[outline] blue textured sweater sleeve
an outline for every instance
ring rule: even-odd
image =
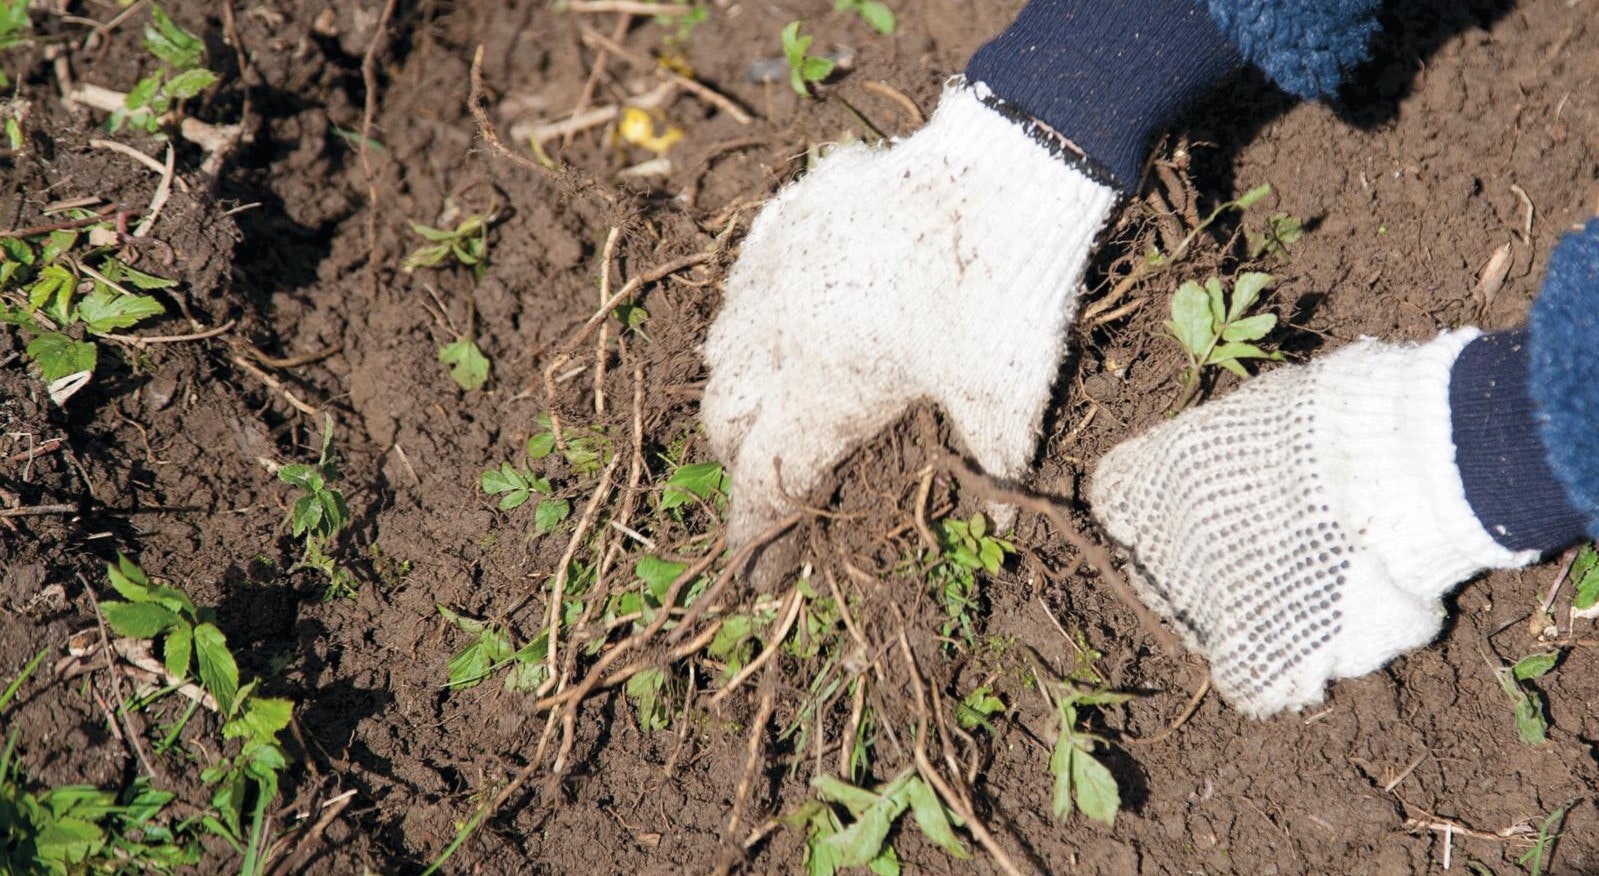
[[[1331,97],[1352,68],[1367,59],[1370,39],[1378,27],[1377,14],[1381,0],[1206,0],[1212,16],[1247,60],[1261,68],[1274,82],[1287,91],[1306,100]]]
[[[1593,218],[1581,230],[1566,235],[1551,254],[1547,277],[1530,316],[1530,389],[1539,411],[1539,433],[1555,476],[1563,484],[1572,505],[1586,517],[1588,535],[1599,540],[1599,359],[1592,354],[1593,339],[1599,336],[1599,218]]]

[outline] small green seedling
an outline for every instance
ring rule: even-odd
[[[512,692],[530,692],[536,690],[548,676],[545,660],[548,654],[548,631],[542,631],[538,637],[520,648],[513,647],[509,634],[502,626],[460,615],[442,606],[438,606],[439,613],[458,629],[476,638],[468,646],[454,655],[448,665],[449,672],[446,687],[451,690],[464,690],[475,686],[503,667],[511,667],[505,678],[505,689]]]
[[[730,480],[722,464],[712,461],[708,462],[675,465],[670,476],[663,486],[658,505],[659,511],[671,513],[681,521],[684,507],[704,503],[718,513],[725,512]]]
[[[0,322],[16,326],[28,339],[25,352],[51,390],[51,396],[59,405],[87,383],[98,364],[99,346],[94,340],[164,314],[164,305],[144,292],[175,287],[177,282],[138,271],[116,257],[111,246],[96,242],[113,233],[109,221],[89,228],[60,230],[23,238],[0,238]],[[92,219],[94,214],[74,210],[73,219]]]
[[[204,44],[198,37],[176,24],[159,5],[151,4],[151,22],[144,27],[144,45],[164,66],[138,82],[124,98],[123,106],[114,111],[109,121],[110,130],[115,132],[125,124],[150,134],[159,134],[162,116],[181,102],[197,96],[217,81],[217,75],[203,66]]]
[[[1569,803],[1550,812],[1540,824],[1539,831],[1531,847],[1516,860],[1518,864],[1529,869],[1529,876],[1543,876],[1555,843],[1563,835],[1556,830],[1562,823],[1572,803]]]
[[[895,15],[887,5],[879,0],[835,0],[835,11],[852,11],[859,15],[866,23],[881,34],[890,36],[896,29],[897,25]]]
[[[1503,690],[1512,702],[1515,722],[1519,738],[1526,744],[1536,746],[1541,745],[1546,741],[1548,722],[1544,712],[1543,697],[1528,682],[1544,676],[1556,666],[1562,652],[1556,650],[1528,655],[1511,666],[1498,668],[1495,672]]]
[[[956,719],[963,729],[970,731],[980,728],[993,732],[993,726],[990,719],[1005,712],[1006,706],[1002,699],[989,686],[985,685],[975,689],[958,704],[956,710]]]
[[[610,460],[613,452],[612,440],[603,427],[580,427],[569,425],[565,426],[562,440],[558,442],[549,414],[542,414],[536,419],[543,430],[531,436],[527,443],[527,455],[534,460],[544,459],[559,449],[567,465],[578,475],[588,477],[598,473]]]
[[[480,282],[486,269],[489,254],[488,231],[498,217],[497,210],[486,213],[476,213],[466,216],[452,229],[437,228],[414,222],[410,228],[429,242],[410,254],[402,261],[402,269],[409,273],[419,268],[439,268],[453,260],[460,265],[470,268],[475,282]]]
[[[1197,281],[1184,282],[1174,295],[1171,307],[1172,317],[1164,326],[1180,345],[1190,361],[1180,375],[1181,393],[1171,409],[1173,413],[1180,411],[1197,398],[1205,370],[1213,366],[1223,368],[1242,377],[1249,376],[1241,363],[1247,359],[1282,360],[1281,352],[1266,352],[1250,342],[1261,339],[1275,327],[1278,317],[1273,313],[1247,315],[1274,278],[1267,273],[1249,272],[1238,277],[1229,301],[1220,278],[1210,277],[1202,287]]]
[[[709,10],[704,2],[686,0],[673,0],[669,5],[680,8],[687,7],[687,11],[654,15],[653,22],[667,30],[664,41],[668,46],[677,47],[687,42],[697,28],[709,20]]]
[[[1265,226],[1261,230],[1246,229],[1245,234],[1250,260],[1258,259],[1267,256],[1285,260],[1288,258],[1288,247],[1298,241],[1303,233],[1303,222],[1299,218],[1286,213],[1279,212],[1271,215],[1267,220]]]
[[[486,494],[499,496],[499,508],[504,511],[514,510],[524,504],[535,494],[547,497],[540,499],[535,508],[535,529],[540,535],[552,531],[570,515],[570,503],[562,498],[551,496],[553,486],[548,478],[534,476],[528,469],[515,467],[509,462],[502,462],[497,469],[493,468],[484,471],[481,477],[481,486]]]
[[[901,864],[887,837],[895,824],[908,809],[925,837],[954,858],[964,860],[972,857],[953,830],[963,822],[944,806],[930,786],[911,768],[875,790],[858,787],[831,776],[817,776],[811,783],[818,795],[781,820],[787,825],[807,829],[805,863],[809,876],[831,876],[848,867],[867,867],[875,874],[899,874]],[[846,826],[837,808],[841,805],[852,820]]]
[[[278,470],[278,479],[300,489],[301,494],[292,505],[288,518],[293,536],[304,541],[302,557],[296,566],[321,571],[328,579],[328,587],[323,599],[329,600],[339,596],[354,597],[356,590],[356,581],[351,573],[338,565],[329,553],[329,549],[350,522],[350,514],[343,492],[330,484],[340,476],[331,453],[332,421],[329,417],[324,423],[324,438],[318,463],[312,464],[288,464]]]
[[[33,35],[32,26],[28,13],[29,0],[0,0],[0,52],[28,43]]]
[[[1103,737],[1079,729],[1079,707],[1112,705],[1130,700],[1132,695],[1100,689],[1086,689],[1064,684],[1057,687],[1056,702],[1059,721],[1058,737],[1050,760],[1050,771],[1054,777],[1053,812],[1061,822],[1069,823],[1075,810],[1112,828],[1120,803],[1119,791],[1112,773],[1093,755],[1095,746],[1107,744]]]
[[[160,642],[165,670],[178,681],[191,677],[191,668],[223,720],[222,740],[241,740],[237,754],[222,759],[202,772],[202,781],[216,787],[211,802],[220,818],[207,816],[202,823],[244,852],[243,873],[261,873],[268,808],[277,795],[280,773],[288,767],[288,758],[277,737],[291,721],[293,705],[289,700],[258,696],[258,679],[242,685],[237,663],[211,609],[196,607],[186,594],[172,586],[154,582],[129,558],[119,555],[117,564],[106,567],[110,584],[126,601],[105,601],[100,605],[108,626],[120,636]],[[246,832],[245,811],[253,796]]]
[[[480,389],[487,383],[491,367],[490,361],[472,338],[463,336],[439,349],[438,357],[440,363],[448,367],[451,378],[465,391],[475,391]]]
[[[977,605],[977,571],[996,574],[1002,566],[1006,556],[1015,552],[1015,546],[1009,541],[990,533],[988,520],[979,512],[967,520],[947,519],[939,521],[936,533],[941,551],[926,572],[926,579],[933,584],[946,610],[947,619],[941,629],[943,636],[950,637],[958,632],[968,647],[975,642],[975,631],[972,618]]]
[[[796,93],[807,98],[812,96],[811,86],[827,79],[835,69],[835,62],[828,58],[808,55],[808,51],[815,37],[808,35],[800,36],[799,31],[803,22],[795,20],[786,25],[781,33],[783,51],[791,72],[790,84]]]

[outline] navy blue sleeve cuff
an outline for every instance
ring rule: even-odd
[[[1203,0],[1031,0],[1011,27],[976,52],[966,68],[967,79],[986,85],[1001,110],[1015,110],[1041,122],[1069,142],[1107,182],[1127,194],[1138,185],[1150,139],[1194,97],[1243,64],[1243,58],[1216,23]]]
[[[1587,518],[1571,505],[1564,485],[1551,468],[1546,447],[1539,434],[1537,404],[1530,389],[1531,346],[1527,329],[1481,335],[1463,349],[1452,370],[1449,391],[1456,460],[1468,502],[1483,528],[1508,550],[1551,552],[1581,539]]]

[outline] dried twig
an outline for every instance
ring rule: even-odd
[[[606,357],[610,322],[602,319],[595,351],[596,360],[593,381],[594,407],[596,415],[603,415],[605,407],[604,381],[606,374]],[[608,232],[602,251],[601,277],[598,293],[601,304],[609,299],[611,292],[611,274],[620,229],[613,225]]]
[[[639,66],[654,69],[703,100],[725,113],[739,124],[746,125],[753,121],[753,117],[731,99],[710,88],[697,80],[666,68],[608,38],[584,25],[581,29],[582,40],[594,47],[606,50]]]
[[[386,0],[371,39],[364,54],[361,67],[364,90],[363,114],[360,135],[359,152],[363,174],[368,187],[367,217],[368,265],[369,291],[371,298],[376,299],[379,289],[379,264],[377,234],[377,215],[379,200],[374,171],[371,160],[371,132],[376,109],[378,89],[377,76],[377,56],[386,47],[388,26],[397,5],[397,0]]]

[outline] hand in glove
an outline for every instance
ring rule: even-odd
[[[1019,475],[1029,461],[1096,235],[1120,198],[1137,185],[1151,135],[1192,97],[1249,59],[1297,96],[1320,97],[1331,93],[1347,68],[1364,57],[1378,0],[1031,0],[1012,27],[974,55],[964,84],[950,87],[927,127],[890,149],[852,147],[835,151],[812,173],[779,194],[756,219],[727,282],[724,305],[703,348],[710,372],[701,414],[714,449],[734,478],[728,540],[743,544],[817,487],[834,463],[921,398],[940,404],[974,461],[1002,479]]]
[[[1475,328],[1446,334],[1419,347],[1363,340],[1304,366],[1279,368],[1116,447],[1100,461],[1088,491],[1092,509],[1112,536],[1131,550],[1134,585],[1144,601],[1175,623],[1192,647],[1209,658],[1215,686],[1234,707],[1257,716],[1320,702],[1328,679],[1363,675],[1436,636],[1444,615],[1441,596],[1482,569],[1520,567],[1599,528],[1599,454],[1594,439],[1599,411],[1599,368],[1590,357],[1572,355],[1599,326],[1599,223],[1598,218],[1557,247],[1529,329],[1483,336]]]
[[[802,500],[840,457],[923,398],[939,403],[978,464],[1002,477],[1020,473],[1032,451],[1093,241],[1117,199],[1116,193],[1042,147],[1027,130],[982,102],[980,85],[950,87],[928,125],[892,149],[851,146],[831,153],[816,170],[778,195],[757,217],[727,282],[725,302],[703,349],[712,370],[701,411],[714,452],[731,468],[734,492],[729,541],[746,542],[787,511],[786,495]]]

